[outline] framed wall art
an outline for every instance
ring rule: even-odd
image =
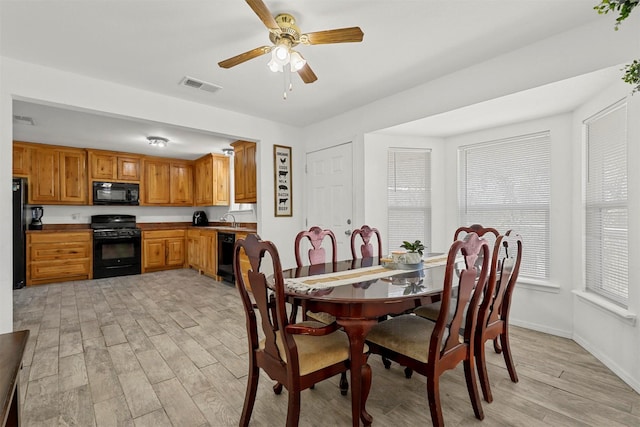
[[[274,193],[275,217],[281,217],[292,216],[292,170],[291,147],[274,145]]]

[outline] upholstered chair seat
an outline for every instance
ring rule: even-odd
[[[409,314],[405,314],[377,324],[371,330],[367,336],[367,341],[386,348],[397,353],[403,354],[422,363],[428,363],[429,339],[434,329],[435,323],[429,320],[419,316]],[[463,336],[458,336],[461,344],[464,338]]]
[[[338,330],[328,335],[319,336],[307,335],[294,335],[293,338],[296,344],[298,356],[300,375],[306,375],[324,368],[349,359],[349,341],[347,336],[342,330]],[[286,351],[280,334],[276,335],[276,343],[282,359],[287,364]],[[320,322],[310,321],[305,321],[295,325],[311,328],[323,328],[327,325]],[[260,340],[260,348],[264,349],[266,339]],[[368,346],[365,345],[363,353],[368,353]]]

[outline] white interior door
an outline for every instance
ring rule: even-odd
[[[306,162],[307,170],[307,229],[314,225],[332,230],[336,236],[338,251],[338,259],[351,259],[350,238],[352,227],[353,199],[352,195],[353,181],[352,143],[347,143],[307,154]]]

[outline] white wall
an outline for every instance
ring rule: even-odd
[[[571,203],[572,161],[572,154],[571,150],[573,138],[570,113],[555,116],[448,138],[445,143],[446,187],[448,213],[445,222],[449,237],[459,227],[457,206],[458,156],[458,147],[467,145],[544,131],[550,131],[551,143],[551,201],[550,224],[550,277],[548,282],[539,282],[520,280],[514,294],[511,313],[512,324],[571,338],[572,328],[572,270],[567,260],[573,249],[571,243],[572,207]],[[487,165],[487,167],[500,167],[500,165]],[[526,252],[526,238],[523,246]]]
[[[373,172],[367,165],[379,150],[376,144],[380,140],[370,134],[394,125],[433,115],[630,61],[640,52],[640,33],[636,30],[639,17],[632,18],[617,32],[612,30],[610,20],[601,20],[522,48],[384,99],[305,128],[307,151],[336,145],[345,139],[363,142],[354,151],[354,192],[360,203],[362,215],[356,222],[386,223],[379,214],[370,213],[371,207],[385,199],[368,184]],[[575,339],[640,392],[640,333],[637,326],[626,325],[610,312],[589,305],[573,294],[574,290],[583,286],[577,273],[583,267],[574,257],[581,252],[582,232],[575,219],[581,216],[580,187],[580,152],[575,146],[580,143],[581,133],[577,132],[574,116],[565,114],[446,140],[444,158],[439,159],[444,166],[444,205],[439,208],[434,202],[434,216],[442,219],[444,234],[433,241],[443,244],[457,225],[457,159],[455,145],[476,139],[480,141],[549,128],[553,131],[551,232],[552,262],[549,283],[527,283],[520,281],[514,297],[512,319],[514,324]],[[635,100],[628,117],[636,123],[630,131],[630,160],[640,158],[639,129],[640,108]],[[637,221],[630,225],[631,238],[630,251],[631,260],[638,259],[640,252],[640,233]],[[634,168],[630,170],[629,194],[640,194],[640,171]],[[640,218],[640,196],[630,201],[629,218]],[[635,286],[630,296],[634,313],[639,311],[640,288]],[[630,284],[640,283],[640,269],[636,269],[630,273]],[[432,162],[439,164],[435,154]],[[629,85],[623,85],[628,93]]]
[[[218,133],[243,139],[257,141],[258,207],[255,217],[258,223],[258,231],[263,238],[273,240],[277,246],[286,247],[295,237],[295,231],[300,229],[302,224],[302,205],[299,197],[294,197],[294,217],[275,218],[273,214],[273,144],[292,145],[294,154],[293,173],[297,176],[303,176],[303,151],[300,144],[302,138],[300,129],[241,114],[186,101],[62,71],[22,62],[7,58],[0,58],[0,181],[10,182],[12,166],[12,99],[34,100],[69,107],[79,108],[155,121]],[[7,272],[0,279],[0,333],[12,331],[12,286],[11,282],[12,260],[11,245],[3,245],[0,249],[0,271]],[[69,209],[45,208],[45,221],[58,216],[62,218],[76,212],[88,217],[94,209],[76,207]],[[0,241],[11,241],[11,209],[0,210]],[[0,199],[9,205],[11,198],[10,185],[0,186]],[[282,251],[283,265],[295,264],[291,251]],[[177,210],[174,214],[176,218],[191,218],[192,208],[187,211]],[[153,211],[149,211],[151,219],[156,215]]]
[[[223,206],[193,207],[164,207],[142,206],[77,206],[55,205],[42,205],[44,209],[43,224],[90,224],[92,215],[111,214],[120,214],[135,215],[137,223],[172,222],[191,222],[194,210],[204,210],[210,222],[218,221],[225,213],[229,212],[229,207]],[[256,222],[256,214],[255,205],[251,205],[253,210],[231,212],[235,217],[237,222]]]
[[[388,236],[387,193],[387,176],[388,148],[419,148],[431,150],[431,190],[432,220],[433,224],[441,224],[445,222],[445,212],[442,208],[445,204],[444,183],[445,175],[443,162],[441,161],[444,157],[444,140],[440,138],[430,138],[392,135],[380,133],[365,134],[364,171],[364,218],[363,223],[378,228],[382,236]],[[451,236],[445,237],[445,231],[440,227],[432,227],[431,246],[426,249],[430,252],[444,252],[449,247],[445,242],[449,242]],[[383,254],[399,248],[388,248],[386,240],[383,238]],[[354,225],[359,227],[359,223]]]
[[[585,104],[574,112],[572,124],[576,135],[583,135],[583,120],[624,98],[628,100],[628,181],[629,255],[629,302],[627,310],[616,307],[607,308],[607,303],[602,299],[583,292],[585,286],[584,269],[584,212],[583,208],[584,180],[584,173],[574,173],[572,182],[573,190],[572,203],[575,221],[572,230],[574,249],[572,259],[574,270],[574,289],[576,294],[573,299],[573,339],[593,354],[640,393],[640,328],[635,318],[640,312],[640,270],[634,261],[640,259],[640,226],[637,220],[640,216],[640,170],[637,166],[637,160],[640,156],[640,96],[630,96],[630,85],[617,81],[613,86]],[[576,137],[572,146],[574,169],[583,163],[585,146],[582,137]]]

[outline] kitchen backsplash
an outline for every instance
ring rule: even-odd
[[[103,214],[124,214],[135,215],[138,223],[155,222],[191,222],[194,210],[205,210],[210,221],[218,221],[225,213],[229,212],[233,214],[237,222],[257,222],[256,204],[243,204],[240,210],[231,210],[226,206],[204,207],[172,207],[128,206],[78,206],[44,205],[44,215],[42,219],[44,224],[90,224],[92,215]]]

